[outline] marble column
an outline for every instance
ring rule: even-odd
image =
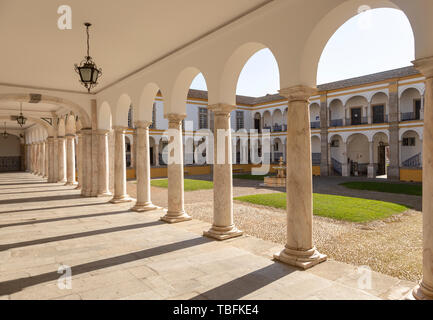
[[[131,202],[132,200],[127,193],[126,183],[126,164],[125,141],[125,131],[129,128],[117,126],[113,127],[115,134],[115,148],[114,171],[114,195],[110,202],[116,204],[118,203]]]
[[[65,141],[65,137],[61,136],[62,137],[58,137],[58,182],[63,183],[67,182],[66,181],[66,158]]]
[[[73,134],[67,134],[66,137],[66,174],[67,180],[65,185],[71,186],[77,184],[76,179],[75,153],[75,135]]]
[[[423,141],[423,195],[422,199],[423,219],[423,278],[421,283],[413,291],[413,296],[417,299],[424,299],[433,300],[433,57],[415,60],[414,63],[415,67],[426,77],[425,88],[424,128]]]
[[[168,175],[168,209],[166,215],[160,219],[169,223],[176,223],[193,219],[184,211],[184,176],[183,153],[182,122],[186,115],[174,114],[168,114],[167,117],[168,118],[170,135],[169,146],[170,153],[167,167]]]
[[[376,176],[375,168],[374,163],[374,141],[369,141],[369,157],[368,174],[368,178],[375,178]]]
[[[344,177],[348,177],[350,174],[349,166],[348,162],[347,151],[347,142],[343,142],[343,154],[342,171],[342,176]]]
[[[208,107],[208,110],[213,111],[214,117],[214,154],[213,177],[214,184],[213,219],[213,224],[209,231],[205,231],[203,235],[220,240],[224,240],[240,236],[244,233],[237,229],[234,223],[233,216],[233,187],[232,158],[231,119],[230,114],[237,107],[226,104],[217,104]]]
[[[137,182],[137,201],[135,205],[131,210],[141,212],[153,210],[158,208],[151,203],[150,166],[150,160],[149,137],[149,126],[153,123],[146,121],[138,121],[134,123],[136,128],[135,141],[136,160],[135,162]]]
[[[44,172],[43,159],[44,156],[43,151],[43,142],[40,142],[39,145],[39,156],[38,160],[39,170],[39,176],[43,177]]]
[[[108,136],[110,132],[109,130],[97,130],[98,142],[99,165],[98,176],[98,192],[97,196],[100,197],[109,196],[113,196],[109,189],[109,157],[108,140]]]
[[[159,165],[159,144],[155,144],[154,147],[155,160],[154,163],[156,167],[159,167],[160,163]]]
[[[92,156],[91,158],[92,134],[91,129],[85,129],[87,130],[82,130],[83,134],[83,149],[82,161],[83,159],[82,167],[83,175],[82,184],[81,195],[85,197],[90,197],[91,195],[92,187],[91,183],[92,179]]]
[[[280,94],[288,99],[287,160],[287,166],[286,173],[287,185],[286,189],[287,195],[287,240],[285,248],[280,252],[274,255],[275,260],[304,269],[310,268],[317,264],[326,260],[327,256],[318,252],[313,243],[312,225],[313,221],[312,176],[311,133],[310,124],[309,99],[316,91],[312,88],[301,85],[280,90]]]
[[[40,144],[38,141],[35,146],[35,173],[36,175],[40,175]]]
[[[81,131],[78,131],[77,134],[76,152],[77,164],[77,171],[78,175],[77,179],[78,185],[77,183],[76,189],[81,189],[82,187],[83,173],[82,167],[83,159],[82,157],[83,153],[83,140]]]
[[[45,178],[46,176],[45,165],[45,161],[46,155],[45,157],[46,151],[46,145],[44,141],[42,141],[41,144],[41,176]]]
[[[59,172],[59,160],[58,162],[59,156],[59,143],[57,138],[55,138],[53,142],[53,159],[54,177],[54,181],[52,182],[58,182]]]
[[[48,183],[52,183],[56,182],[54,170],[54,139],[53,137],[49,137],[47,138],[48,144]]]

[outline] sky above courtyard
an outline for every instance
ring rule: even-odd
[[[317,84],[321,84],[393,69],[411,65],[411,61],[414,60],[414,37],[409,21],[403,12],[393,9],[376,9],[363,12],[350,19],[338,29],[328,42],[322,54],[318,67]],[[255,97],[276,93],[279,89],[279,74],[277,62],[269,49],[263,49],[252,56],[245,66],[240,75],[237,88],[237,94]],[[207,90],[205,79],[200,73],[190,86],[194,89]]]

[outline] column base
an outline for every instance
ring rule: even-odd
[[[222,241],[241,236],[243,235],[243,231],[238,230],[234,225],[232,225],[228,227],[222,227],[214,226],[214,225],[207,231],[203,231],[203,235],[207,237],[216,239],[217,240]]]
[[[406,297],[406,300],[433,300],[433,288],[429,288],[421,282],[421,284],[416,286]]]
[[[368,168],[368,178],[376,178],[375,166],[373,165],[369,165]]]
[[[190,216],[185,212],[184,211],[180,212],[173,212],[167,211],[167,214],[159,219],[170,224],[177,223],[192,220],[192,217]]]
[[[159,207],[154,205],[150,202],[142,204],[136,203],[134,207],[131,208],[131,211],[140,212],[145,212],[154,210],[159,209],[161,208]]]
[[[115,204],[131,202],[134,200],[128,196],[130,195],[123,195],[121,196],[116,196],[112,198],[109,202],[113,204]]]
[[[79,184],[76,182],[67,182],[66,181],[65,186],[75,186]]]
[[[110,192],[108,191],[106,192],[99,193],[95,196],[98,197],[111,197],[114,195]]]
[[[80,189],[81,189],[81,185],[78,183],[75,189],[75,190]]]
[[[306,251],[302,251],[290,249],[286,247],[281,252],[274,255],[274,259],[283,263],[300,268],[304,270],[308,269],[318,264],[327,260],[327,256],[318,252],[315,247],[310,250]]]
[[[64,180],[58,180],[57,183],[62,183],[64,184],[68,181]]]

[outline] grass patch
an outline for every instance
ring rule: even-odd
[[[256,180],[257,181],[264,181],[264,177],[266,176],[260,175],[242,174],[234,174],[233,177],[235,179]]]
[[[184,191],[193,191],[202,190],[213,189],[213,182],[209,181],[198,180],[188,179],[184,179]],[[168,180],[166,179],[160,179],[156,180],[151,180],[151,185],[156,187],[167,188],[168,188]]]
[[[348,182],[344,183],[339,184],[350,189],[374,191],[392,193],[397,194],[401,194],[422,196],[422,185],[406,184],[389,183],[377,182]]]
[[[401,205],[388,202],[379,201],[331,195],[317,194],[313,194],[313,211],[314,215],[352,222],[367,222],[386,218],[393,215],[406,211],[408,207]],[[235,200],[272,207],[286,209],[286,193],[271,193],[269,194],[263,194],[244,196],[235,198]]]

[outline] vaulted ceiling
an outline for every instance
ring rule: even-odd
[[[58,30],[57,21],[60,16],[57,12],[59,5],[65,5],[65,1],[49,0],[38,1],[20,0],[1,0],[0,5],[0,39],[1,43],[0,60],[0,84],[4,84],[77,91],[83,91],[73,67],[75,63],[79,63],[85,55],[85,30],[83,23],[87,21],[93,23],[91,30],[91,55],[99,66],[103,68],[103,73],[98,90],[163,57],[268,2],[270,0],[184,0],[180,1],[170,0],[132,0],[124,1],[88,0],[76,0],[68,2],[72,9],[72,30]]]

